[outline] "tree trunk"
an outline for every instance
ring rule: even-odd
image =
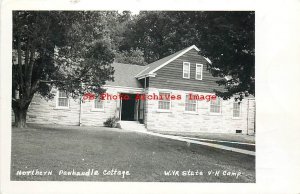
[[[14,109],[15,121],[15,126],[19,128],[25,128],[27,127],[26,122],[27,108],[20,108],[18,109]]]

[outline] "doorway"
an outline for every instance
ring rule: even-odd
[[[134,94],[126,94],[124,93],[120,95],[125,95],[129,96],[129,99],[121,99],[121,120],[132,121],[136,120],[135,118],[136,112],[136,108],[135,108],[137,104],[135,99],[136,95]]]

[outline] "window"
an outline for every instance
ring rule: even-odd
[[[196,64],[196,68],[195,79],[198,80],[202,80],[203,66],[203,64]]]
[[[102,101],[100,98],[96,98],[94,101],[94,109],[104,109],[103,99]]]
[[[188,62],[183,62],[183,78],[185,78],[189,79],[190,77],[190,63]]]
[[[196,112],[197,103],[196,100],[192,100],[189,98],[189,94],[186,95],[185,104],[185,111]]]
[[[240,117],[241,107],[241,102],[233,102],[233,118],[239,118]]]
[[[210,112],[212,113],[221,114],[221,102],[220,98],[217,97],[216,100],[211,100],[210,103]]]
[[[170,103],[171,105],[170,96],[172,94],[165,92],[160,92],[159,95],[160,97],[158,103],[158,109],[165,110],[170,110]]]
[[[65,91],[58,91],[58,96],[57,107],[64,108],[68,108],[69,106],[69,101],[67,95]]]

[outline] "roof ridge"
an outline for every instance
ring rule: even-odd
[[[151,64],[164,59],[170,57],[170,56],[178,54],[186,50],[187,49],[188,49],[193,46],[195,46],[193,45],[189,47],[187,47],[185,48],[175,52],[176,53],[171,54],[167,56],[157,60],[145,66],[151,65]]]

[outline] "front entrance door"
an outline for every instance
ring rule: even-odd
[[[136,105],[135,96],[137,95],[133,94],[122,94],[124,95],[128,95],[130,99],[122,99],[121,106],[121,120],[133,121],[136,120],[135,117],[135,109]]]

